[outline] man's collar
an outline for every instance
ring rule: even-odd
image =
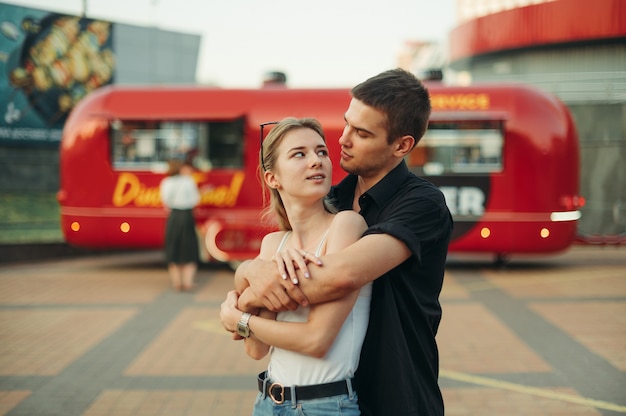
[[[369,195],[374,201],[374,202],[380,206],[384,205],[395,193],[399,187],[410,173],[404,160],[389,172],[378,182],[364,193]],[[350,174],[340,182],[337,187],[338,193],[334,196],[343,201],[349,199],[351,205],[357,182],[357,176]]]
[[[331,199],[336,206],[341,209],[352,209],[352,203],[356,186],[357,180],[357,176],[355,175],[349,174],[338,184],[332,188],[330,193]]]
[[[396,192],[399,186],[403,183],[405,179],[410,173],[404,160],[388,173],[377,183],[366,192],[379,206],[383,206]]]

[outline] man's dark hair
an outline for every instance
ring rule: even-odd
[[[368,79],[354,87],[351,91],[352,96],[367,105],[385,113],[387,117],[388,140],[390,143],[397,138],[406,135],[414,136],[416,145],[426,131],[431,112],[430,97],[427,89],[415,75],[400,68],[386,71]]]

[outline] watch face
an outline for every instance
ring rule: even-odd
[[[237,325],[237,331],[240,336],[245,337],[249,337],[249,328],[246,324],[242,324],[240,321]]]

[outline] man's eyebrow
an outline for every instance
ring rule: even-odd
[[[371,136],[374,136],[374,133],[372,131],[362,128],[355,127],[356,130],[362,132],[364,132]]]
[[[360,132],[364,132],[368,134],[373,136],[374,134],[373,132],[367,129],[355,126],[353,126],[354,129]],[[344,121],[348,124],[350,124],[347,119],[345,113],[344,115]]]

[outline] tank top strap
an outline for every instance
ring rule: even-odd
[[[280,252],[284,246],[285,244],[292,232],[293,231],[289,230],[284,235],[276,251],[276,253]]]
[[[319,243],[315,252],[315,256],[318,257],[320,257],[322,248],[326,240],[329,230],[328,228],[325,233],[323,235]]]
[[[326,241],[329,230],[328,228],[322,236],[320,242],[319,242],[315,252],[315,256],[319,257],[324,244]],[[291,230],[285,233],[279,244],[279,245],[276,250],[276,254],[282,250],[290,236],[292,232]]]

